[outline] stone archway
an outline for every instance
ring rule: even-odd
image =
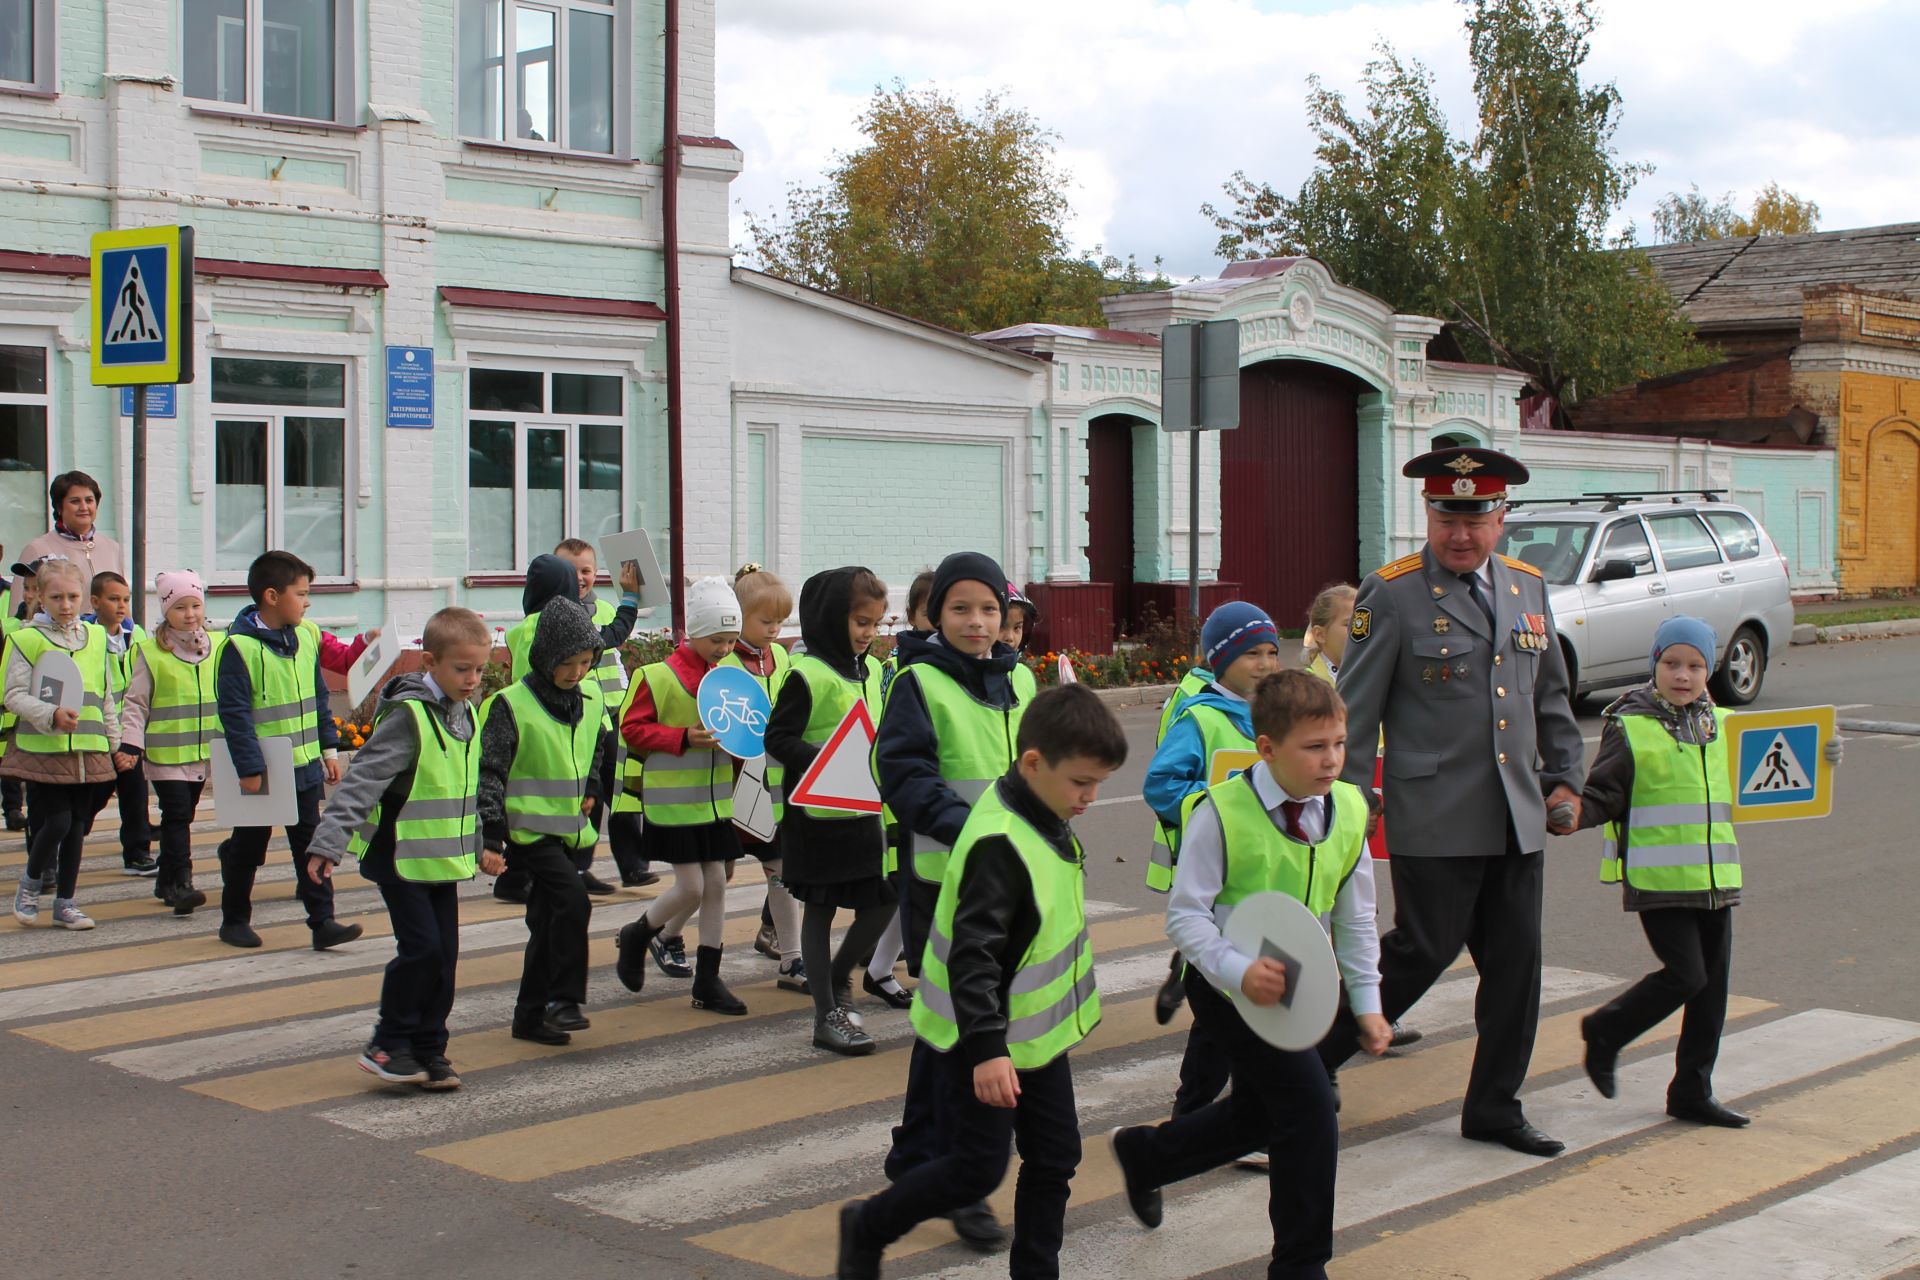
[[[1868,531],[1868,550],[1860,577],[1865,580],[1848,583],[1849,588],[1912,588],[1920,583],[1920,426],[1906,420],[1893,420],[1875,427],[1866,441],[1867,466],[1865,527]]]

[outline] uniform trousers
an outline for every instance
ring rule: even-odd
[[[945,1095],[935,1084],[932,1071],[933,1061],[941,1056],[917,1038],[913,1041],[900,1123],[892,1132],[892,1145],[885,1164],[886,1177],[896,1182],[909,1171],[933,1160],[952,1145],[952,1118],[948,1113]],[[904,854],[892,877],[900,905],[904,952],[910,976],[919,978],[927,934],[931,924],[932,902],[927,902],[921,910],[920,899],[930,892],[937,897],[937,887],[921,883],[911,872],[909,855]]]
[[[1525,1081],[1540,1015],[1542,856],[1510,850],[1502,856],[1420,857],[1399,853],[1388,862],[1395,896],[1395,927],[1381,939],[1381,997],[1385,1019],[1394,1023],[1420,999],[1465,947],[1479,974],[1474,1013],[1478,1040],[1462,1112],[1462,1132],[1479,1134],[1503,1131],[1526,1123],[1518,1094]],[[1319,1050],[1327,1068],[1335,1069],[1357,1050],[1357,1027],[1350,1010],[1343,1006]]]
[[[263,865],[273,830],[270,826],[236,828],[217,850],[222,876],[221,910],[223,926],[249,923],[251,916],[251,894],[258,869]],[[316,885],[305,871],[306,854],[317,827],[323,787],[318,784],[297,791],[297,823],[285,828],[295,873],[294,882],[297,898],[305,908],[307,926],[314,930],[334,919],[333,887],[330,878]]]
[[[516,1021],[540,1018],[551,1001],[586,1002],[590,903],[570,850],[558,840],[548,838],[529,844],[509,842],[505,854],[509,870],[525,874],[531,886],[525,914],[529,935],[515,1010]]]
[[[1197,1017],[1190,1028],[1179,1071],[1179,1085],[1176,1091],[1173,1112],[1176,1117],[1193,1112],[1215,1101],[1226,1088],[1230,1079],[1230,1069],[1227,1055],[1215,1041],[1205,1025]]]
[[[1325,1264],[1332,1256],[1335,1188],[1339,1139],[1332,1088],[1318,1055],[1311,1050],[1289,1052],[1274,1048],[1252,1032],[1227,998],[1190,967],[1185,981],[1196,1027],[1202,1027],[1228,1062],[1232,1089],[1225,1097],[1154,1127],[1126,1130],[1118,1152],[1128,1168],[1162,1186],[1191,1178],[1263,1148],[1269,1150],[1269,1215],[1274,1241],[1269,1280],[1325,1280]]]
[[[443,1057],[449,1040],[448,1019],[454,1000],[459,944],[457,883],[408,881],[397,872],[390,854],[362,858],[361,874],[379,887],[393,927],[396,952],[385,968],[373,1041],[385,1050],[408,1050],[419,1056]]]
[[[884,1246],[901,1238],[919,1224],[982,1201],[999,1186],[1014,1147],[1023,1160],[1016,1185],[1009,1274],[1017,1280],[1051,1280],[1059,1275],[1058,1260],[1071,1181],[1082,1154],[1069,1057],[1064,1053],[1045,1066],[1017,1073],[1021,1092],[1013,1109],[986,1106],[974,1094],[972,1068],[958,1050],[943,1052],[926,1049],[926,1077],[957,1121],[950,1144],[935,1158],[899,1176],[890,1187],[864,1203],[856,1229],[866,1244]]]
[[[1725,1021],[1732,941],[1732,907],[1712,909],[1666,907],[1636,913],[1661,967],[1588,1017],[1583,1028],[1588,1037],[1618,1051],[1679,1009],[1685,1008],[1676,1056],[1676,1071],[1667,1091],[1669,1104],[1698,1103],[1712,1096],[1712,1074]]]

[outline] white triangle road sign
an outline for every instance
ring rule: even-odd
[[[872,718],[864,701],[856,701],[799,780],[787,791],[786,803],[865,814],[880,814],[882,805],[870,763],[875,733]]]
[[[127,254],[127,271],[117,290],[111,317],[102,339],[104,345],[142,344],[162,341],[161,321],[155,310],[144,281],[137,254]]]
[[[1761,795],[1779,792],[1811,791],[1814,787],[1810,773],[1795,755],[1785,732],[1778,732],[1775,736],[1742,789],[1742,795]]]

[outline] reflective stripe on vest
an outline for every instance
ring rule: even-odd
[[[1724,711],[1714,708],[1717,731],[1712,743],[1681,744],[1651,715],[1628,715],[1619,720],[1633,757],[1634,777],[1622,858],[1622,833],[1618,821],[1606,824],[1601,877],[1604,883],[1618,883],[1623,875],[1630,888],[1647,892],[1701,893],[1742,887],[1742,872],[1732,817]]]
[[[138,647],[150,676],[151,691],[144,733],[144,756],[155,765],[182,766],[205,762],[210,754],[210,742],[221,735],[216,686],[222,640],[214,643],[209,654],[198,663],[186,663],[150,636]]]
[[[630,679],[621,655],[622,647],[604,648],[592,674],[600,688],[602,699],[611,713],[623,704]],[[603,629],[614,622],[617,616],[617,608],[606,600],[596,599],[593,617],[594,626]]]
[[[1230,907],[1259,892],[1283,892],[1306,905],[1319,918],[1330,912],[1339,890],[1366,852],[1365,833],[1369,809],[1364,795],[1352,784],[1336,780],[1327,800],[1331,807],[1327,832],[1317,844],[1304,844],[1281,831],[1262,802],[1249,771],[1189,798],[1184,809],[1187,820],[1203,798],[1214,805],[1221,823],[1224,854],[1223,884],[1214,905]]]
[[[809,719],[802,733],[803,741],[815,747],[824,746],[856,702],[865,701],[871,714],[877,717],[881,710],[881,671],[879,663],[868,655],[861,658],[863,677],[860,681],[851,680],[817,658],[803,654],[792,661],[791,678],[801,678],[808,687],[811,702]],[[804,806],[803,810],[809,818],[820,820],[849,820],[865,816],[857,813]]]
[[[1029,876],[1039,924],[1009,983],[1006,1012],[1008,1054],[1016,1070],[1030,1070],[1047,1065],[1089,1035],[1102,1018],[1092,948],[1084,911],[1084,857],[1076,839],[1073,859],[1064,858],[1027,821],[1007,809],[994,788],[977,801],[951,855],[951,875],[944,881],[935,908],[910,1018],[917,1035],[934,1048],[945,1052],[958,1045],[959,1029],[948,967],[959,890],[969,854],[983,838],[1004,837],[1017,852]]]
[[[1177,828],[1163,820],[1149,807],[1155,823],[1146,871],[1146,882],[1149,889],[1162,894],[1170,891],[1177,858],[1176,850]],[[1210,673],[1203,668],[1193,667],[1184,675],[1162,708],[1155,741],[1156,750],[1187,703],[1211,683]]]
[[[639,689],[645,686],[645,679],[637,677],[630,681],[614,714],[614,735],[619,744],[620,756],[617,772],[619,783],[613,806],[614,813],[641,813],[643,808],[641,797],[642,771],[640,759],[632,754],[625,742],[622,726]]]
[[[792,660],[785,647],[775,641],[765,650],[773,656],[774,672],[765,675],[749,670],[737,651],[728,654],[718,665],[734,666],[746,671],[764,686],[770,705],[775,702],[792,666]],[[766,760],[764,780],[772,803],[772,820],[776,825],[784,818],[784,768],[769,755]]]
[[[730,821],[733,814],[733,757],[717,749],[690,749],[679,755],[663,751],[649,752],[641,762],[641,793],[646,822],[662,826],[691,826]],[[665,662],[646,665],[642,670],[660,725],[688,729],[699,724],[697,702]]]
[[[1011,708],[1001,708],[979,701],[948,674],[929,663],[918,663],[904,669],[896,681],[912,679],[922,692],[934,733],[941,776],[949,788],[970,804],[979,800],[994,781],[1011,767],[1018,728],[1025,704],[1017,701]],[[922,883],[939,884],[944,878],[950,848],[922,831],[913,831],[902,837],[910,842],[912,872]]]
[[[446,732],[425,700],[411,699],[402,704],[414,717],[418,748],[410,790],[400,802],[392,827],[394,870],[408,881],[432,883],[473,879],[480,845],[476,800],[480,751],[476,740],[462,741]],[[358,857],[364,857],[382,820],[386,797],[382,798],[349,840],[348,849]],[[379,714],[382,721],[396,710],[390,705]]]
[[[1205,782],[1211,777],[1212,761],[1222,751],[1250,751],[1253,744],[1226,713],[1213,706],[1187,705],[1172,723],[1176,723],[1182,718],[1192,719],[1201,736],[1201,766],[1207,773],[1197,781]],[[1158,820],[1156,814],[1156,826],[1147,869],[1148,889],[1163,893],[1170,891],[1178,858],[1179,828]]]
[[[251,717],[257,738],[284,737],[293,742],[293,762],[296,769],[317,760],[321,753],[318,724],[317,673],[318,627],[304,620],[296,628],[296,651],[290,658],[279,654],[254,635],[230,630],[224,643],[236,647],[249,670],[253,698]]]
[[[26,723],[15,721],[12,746],[37,754],[105,753],[110,749],[103,716],[111,680],[109,654],[104,630],[95,624],[83,623],[87,640],[82,649],[72,652],[54,645],[40,629],[28,625],[15,633],[10,642],[30,666],[51,650],[68,654],[80,671],[83,695],[76,728],[72,733],[34,733]]]
[[[555,719],[525,683],[514,683],[494,695],[482,711],[481,723],[496,699],[505,700],[516,719],[518,743],[505,788],[505,806],[510,838],[515,843],[530,844],[551,836],[572,848],[590,848],[597,838],[587,815],[581,811],[601,720],[587,703],[578,724],[568,725]]]

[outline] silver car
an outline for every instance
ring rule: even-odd
[[[1772,652],[1789,643],[1793,621],[1788,564],[1751,512],[1718,498],[1719,490],[1684,493],[1595,495],[1579,501],[1516,504],[1508,514],[1500,551],[1537,567],[1545,578],[1563,651],[1576,692],[1582,693],[1646,680],[1653,633],[1667,617],[1689,615],[1706,619],[1725,644],[1710,689],[1722,705],[1744,706],[1758,697]]]

